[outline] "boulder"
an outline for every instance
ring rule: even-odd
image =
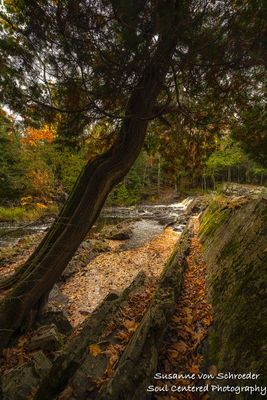
[[[110,227],[105,227],[101,232],[104,237],[111,240],[127,240],[131,238],[132,234],[132,229],[128,226],[124,226],[120,224],[118,224],[118,225]]]
[[[71,333],[73,329],[68,319],[62,311],[51,311],[44,314],[39,321],[39,325],[49,325],[54,324],[57,328],[58,332],[64,335],[67,335]]]
[[[30,351],[39,350],[39,349],[47,351],[54,351],[58,350],[61,346],[62,342],[61,337],[56,326],[57,325],[51,324],[49,325],[42,326],[35,331],[29,342],[29,343],[28,347]]]
[[[26,400],[32,391],[48,373],[52,365],[48,358],[44,355],[42,351],[38,351],[32,355],[32,360],[18,367],[10,369],[1,377],[2,389],[2,396],[3,400]]]

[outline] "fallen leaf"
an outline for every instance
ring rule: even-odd
[[[127,332],[122,331],[118,332],[115,336],[115,338],[120,339],[118,340],[124,341],[129,339],[129,333]]]
[[[132,332],[136,330],[138,326],[138,322],[137,324],[134,320],[130,320],[128,319],[123,322],[123,326],[130,332]]]
[[[187,351],[188,346],[187,345],[185,342],[181,341],[173,344],[172,344],[171,348],[179,352],[183,352]]]
[[[97,344],[93,344],[89,345],[89,351],[90,355],[93,355],[91,356],[96,357],[102,352],[100,346]]]

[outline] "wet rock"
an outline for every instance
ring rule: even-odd
[[[121,249],[126,250],[135,248],[139,247],[153,239],[154,237],[163,231],[163,227],[157,222],[159,221],[145,219],[141,219],[143,220],[137,221],[133,224],[133,234],[130,240],[124,243],[121,247]]]
[[[54,324],[57,328],[58,332],[64,335],[67,335],[71,333],[73,329],[72,326],[69,321],[62,311],[50,311],[43,315],[39,321],[39,325],[49,325]]]
[[[159,224],[167,226],[171,226],[172,225],[176,222],[177,218],[175,215],[175,217],[171,216],[166,216],[159,219]]]
[[[34,334],[30,340],[29,344],[28,346],[30,351],[37,350],[53,351],[57,350],[61,347],[62,341],[61,337],[55,324],[52,324],[48,325],[42,326],[34,332]]]
[[[129,229],[126,229],[119,231],[112,234],[110,237],[111,240],[126,240],[130,239],[132,235],[132,231]]]
[[[131,238],[132,234],[132,229],[128,226],[124,226],[120,224],[119,225],[110,227],[105,227],[101,232],[105,238],[113,240],[127,240]]]
[[[48,358],[44,355],[42,351],[39,351],[35,353],[34,352],[32,360],[18,367],[11,369],[4,374],[1,379],[2,387],[2,395],[3,400],[26,400],[34,388],[38,386],[39,382],[47,375],[52,365]]]
[[[182,224],[177,224],[179,225],[175,225],[172,227],[175,232],[181,232],[185,229],[186,225]]]

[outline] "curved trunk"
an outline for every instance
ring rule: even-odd
[[[109,151],[89,162],[81,173],[69,199],[55,222],[34,253],[17,273],[18,282],[3,301],[0,308],[0,347],[6,347],[13,333],[20,328],[27,318],[31,320],[35,318],[47,295],[64,270],[80,244],[97,218],[101,210],[107,196],[112,189],[127,173],[140,153],[144,140],[148,122],[148,118],[151,114],[154,103],[162,86],[169,64],[175,43],[173,35],[171,40],[166,41],[162,40],[154,57],[146,69],[139,84],[130,97],[126,111],[126,116],[122,123],[117,141]]]

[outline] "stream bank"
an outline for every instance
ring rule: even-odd
[[[160,274],[160,265],[154,270],[152,252],[148,258],[148,276],[138,275],[132,284],[121,293],[112,287],[110,293],[91,314],[89,303],[82,314],[72,310],[73,322],[85,321],[63,338],[56,330],[55,325],[62,330],[62,322],[44,329],[30,332],[17,346],[5,354],[7,364],[13,356],[17,360],[4,380],[4,393],[11,393],[7,383],[10,376],[14,380],[27,368],[31,369],[37,355],[28,350],[32,343],[43,346],[42,352],[46,357],[40,364],[47,368],[47,360],[52,363],[45,377],[34,381],[35,389],[42,382],[41,386],[28,397],[32,400],[85,400],[92,399],[123,400],[159,398],[186,400],[231,400],[237,397],[233,392],[210,391],[202,393],[182,392],[166,393],[167,389],[155,393],[147,392],[148,385],[152,385],[155,372],[200,374],[207,373],[215,377],[203,377],[195,381],[189,378],[191,386],[216,385],[222,387],[229,385],[256,384],[266,385],[266,317],[266,200],[264,196],[237,195],[233,196],[211,196],[208,206],[202,215],[191,216],[193,211],[199,212],[203,207],[192,203],[181,217],[188,219],[185,214],[191,214],[190,222],[177,242],[172,255],[165,264],[164,272]],[[112,249],[96,256],[89,264],[97,273],[103,263],[103,272],[114,265],[114,269],[108,280],[112,286],[113,272],[117,278],[116,265],[126,259],[122,269],[130,273],[136,254],[142,254],[141,261],[151,245],[164,235],[177,235],[175,231],[167,227],[158,235],[138,247],[125,249],[126,240],[109,240],[113,234],[118,235],[120,229],[127,235],[132,228],[133,221],[116,225],[116,233],[108,228],[105,232],[107,242]],[[87,278],[91,272],[86,263],[81,272],[75,272],[60,283],[62,290],[79,276],[71,291],[75,295],[84,287],[95,286],[96,275]],[[250,373],[261,376],[256,382],[227,380],[218,382],[215,378],[219,373]],[[251,396],[244,392],[238,396],[242,400],[263,398],[258,392]],[[52,341],[56,350],[47,351],[47,344]],[[183,382],[176,382],[184,388],[188,383],[185,378]],[[166,251],[166,236],[160,241]],[[91,236],[83,244],[84,249],[91,240]],[[5,395],[4,400],[19,399]],[[164,389],[168,384],[156,381]],[[151,250],[154,254],[159,243]],[[62,369],[59,365],[65,366],[66,370]]]
[[[157,279],[167,258],[185,226],[188,216],[186,215],[193,200],[189,198],[180,203],[104,208],[99,219],[80,246],[64,272],[60,280],[51,292],[49,306],[54,311],[64,311],[71,321],[76,325],[92,312],[110,290],[120,291],[129,285],[139,271],[143,269],[153,279]],[[28,258],[38,244],[53,221],[49,219],[30,224],[24,227],[4,223],[0,227],[1,252],[0,269],[2,274],[7,275],[11,273]]]
[[[229,385],[239,387],[257,386],[266,388],[267,378],[267,278],[267,196],[266,191],[262,193],[243,194],[236,197],[215,197],[202,217],[201,230],[201,239],[204,249],[204,254],[207,265],[207,274],[208,296],[213,308],[213,315],[214,321],[204,348],[206,366],[215,365],[217,370],[224,373],[233,372],[243,374],[251,373],[259,376],[256,380],[243,379],[214,380],[214,384]],[[265,397],[258,390],[251,393],[242,391],[238,396],[239,400],[256,399],[261,399]],[[236,398],[235,393],[214,392],[210,397],[211,399],[228,400]]]
[[[69,338],[65,336],[71,334],[72,328],[67,320],[63,318],[64,313],[77,328],[72,335],[79,335],[79,322],[91,321],[102,302],[104,309],[106,304],[105,295],[111,290],[107,298],[117,299],[121,297],[119,293],[123,290],[128,293],[126,288],[141,270],[145,270],[146,276],[144,285],[126,301],[124,310],[119,309],[119,315],[115,314],[108,331],[118,325],[116,336],[116,345],[106,350],[112,366],[110,373],[114,370],[112,359],[116,356],[117,361],[130,337],[137,328],[154,291],[166,261],[172,251],[180,236],[180,232],[186,224],[191,201],[177,205],[157,206],[153,215],[153,208],[143,209],[134,216],[128,212],[127,216],[131,218],[118,224],[118,212],[115,217],[116,225],[109,226],[105,224],[103,228],[90,234],[81,245],[67,269],[67,275],[60,280],[50,298],[49,306],[52,307],[39,328],[35,327],[26,334],[11,348],[5,351],[1,360],[0,366],[3,377],[2,382],[3,400],[24,400],[30,396],[30,387],[38,385],[61,351],[63,343]],[[16,254],[16,259],[11,269],[5,266],[4,270],[10,271],[24,259],[31,250],[28,241],[25,237],[19,240],[27,241],[27,245],[23,246],[23,254]],[[127,234],[128,239],[118,240],[118,230],[120,234]],[[98,353],[99,349],[92,344],[92,354]],[[35,239],[30,242],[36,244],[36,235],[29,235]],[[39,232],[38,240],[44,233]],[[166,226],[172,224],[173,228]]]

